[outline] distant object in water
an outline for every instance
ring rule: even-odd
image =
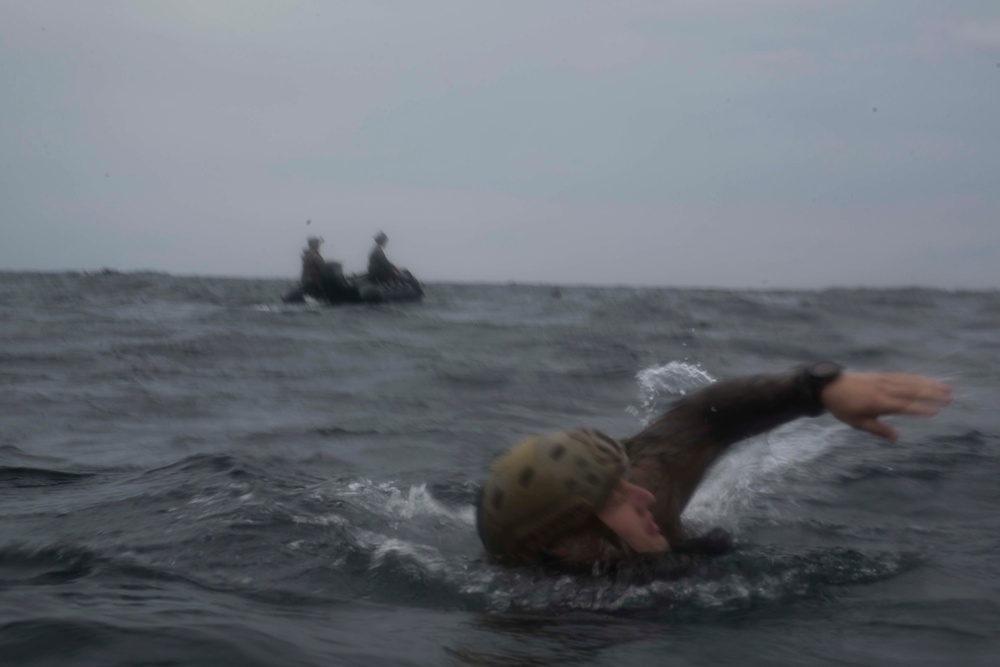
[[[561,290],[557,287],[553,287],[550,293],[551,297],[554,298],[561,298]]]
[[[368,274],[354,274],[346,277],[343,272],[342,264],[338,262],[325,262],[319,279],[322,287],[320,291],[309,290],[308,294],[321,301],[334,305],[356,303],[374,303],[416,301],[423,298],[424,292],[418,280],[408,270],[403,270],[398,278],[390,281],[373,281]],[[306,287],[301,284],[281,297],[284,303],[303,303],[307,292]]]

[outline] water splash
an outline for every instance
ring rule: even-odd
[[[451,522],[470,526],[474,525],[474,510],[470,505],[459,509],[452,509],[437,501],[426,488],[426,484],[421,484],[417,486],[411,486],[405,497],[399,490],[394,490],[387,503],[387,509],[400,518],[410,519],[422,516],[445,519]]]
[[[418,572],[442,574],[447,571],[448,563],[439,551],[429,546],[395,538],[385,538],[375,539],[374,534],[369,533],[369,545],[373,550],[369,567],[372,570],[376,570],[383,565],[387,558],[393,555],[402,560],[409,560],[419,568]]]
[[[795,422],[769,434],[752,439],[738,446],[715,465],[700,486],[686,512],[686,517],[697,521],[722,522],[732,526],[746,509],[759,503],[761,498],[777,493],[790,478],[800,479],[812,473],[810,463],[837,445],[834,434],[847,428],[838,424],[819,424],[811,422]]]
[[[351,497],[367,510],[388,519],[409,521],[414,519],[427,518],[442,520],[467,527],[475,525],[474,508],[470,506],[452,508],[436,500],[428,490],[425,483],[410,487],[405,493],[390,482],[376,483],[369,480],[359,480],[348,485],[346,491],[338,495]]]
[[[716,381],[710,374],[695,365],[678,361],[672,361],[665,364],[642,369],[636,376],[639,387],[640,406],[628,406],[625,411],[639,419],[643,427],[647,426],[661,410],[661,397],[673,398],[685,395],[689,392]]]
[[[695,564],[680,572],[671,572],[669,566],[652,566],[648,572],[637,571],[634,577],[581,577],[522,570],[491,569],[489,578],[480,577],[474,588],[468,583],[461,592],[485,594],[489,610],[503,612],[514,610],[543,611],[631,612],[656,610],[667,616],[697,618],[707,613],[739,612],[756,607],[824,596],[837,587],[890,579],[916,566],[921,561],[911,554],[861,551],[841,548],[784,551],[750,546],[724,558]]]

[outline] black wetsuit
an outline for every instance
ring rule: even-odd
[[[800,417],[820,415],[823,411],[820,398],[807,381],[804,371],[794,371],[789,373],[758,375],[716,382],[680,400],[656,421],[638,434],[622,440],[632,464],[629,479],[657,496],[651,510],[661,530],[673,548],[680,547],[689,538],[681,522],[681,515],[708,469],[734,443],[769,430]]]

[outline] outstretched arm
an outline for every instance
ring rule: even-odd
[[[853,427],[892,439],[896,436],[895,430],[878,421],[879,417],[894,414],[931,415],[951,398],[950,387],[916,375],[889,373],[842,373],[819,390],[807,368],[794,372],[753,376],[716,382],[682,399],[667,412],[643,431],[623,441],[632,461],[631,480],[649,490],[657,497],[652,510],[664,534],[672,544],[685,538],[680,516],[708,469],[733,443],[769,430],[800,417],[820,415],[826,408],[837,418]]]

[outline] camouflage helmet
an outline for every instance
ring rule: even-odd
[[[622,445],[602,432],[592,429],[574,429],[525,439],[516,444],[495,461],[481,491],[477,513],[477,527],[481,540],[492,556],[507,562],[529,564],[537,562],[549,547],[588,523],[609,497],[627,468],[628,460]]]

